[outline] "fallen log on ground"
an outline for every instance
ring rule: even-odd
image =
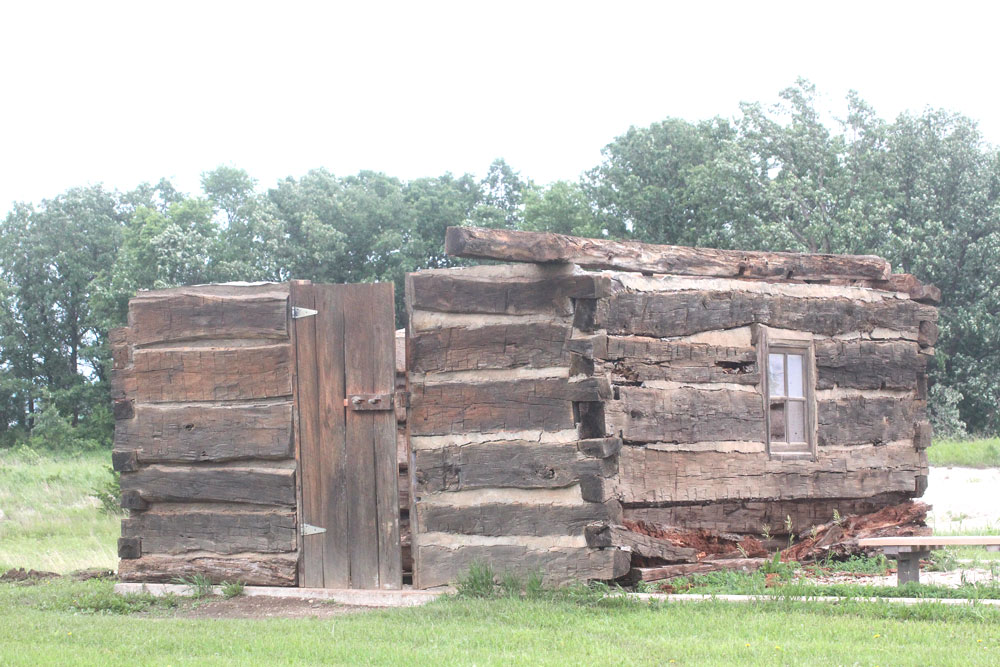
[[[763,566],[769,559],[765,558],[725,558],[723,559],[709,559],[694,563],[687,563],[667,565],[655,567],[644,567],[634,568],[630,571],[629,576],[632,583],[656,581],[697,574],[703,574],[723,570],[736,570],[744,572],[753,572]]]

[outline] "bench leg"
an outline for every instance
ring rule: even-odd
[[[921,558],[929,557],[929,552],[925,551],[917,551],[919,552],[900,553],[895,556],[897,563],[897,582],[899,586],[903,585],[910,582],[919,582],[919,570]]]

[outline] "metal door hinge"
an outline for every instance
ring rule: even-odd
[[[300,528],[300,534],[304,536],[312,535],[316,534],[325,533],[326,529],[324,528],[305,523],[303,523]]]
[[[300,307],[292,306],[292,318],[295,319],[307,317],[316,315],[318,312],[317,310]]]

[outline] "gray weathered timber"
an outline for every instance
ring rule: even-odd
[[[151,510],[131,515],[122,521],[122,536],[141,538],[143,554],[179,554],[195,551],[204,551],[222,554],[230,554],[246,552],[267,553],[292,552],[296,550],[296,520],[294,512],[287,510],[255,511],[228,505],[215,509],[184,509],[161,511],[165,506],[156,504]]]
[[[143,556],[137,559],[120,561],[118,574],[121,581],[130,582],[171,582],[179,578],[189,579],[196,575],[203,575],[215,583],[226,581],[240,581],[248,585],[259,586],[296,586],[297,558],[293,555],[246,554],[238,556],[214,556],[185,554],[180,556],[158,555]]]
[[[656,507],[634,507],[624,509],[625,520],[641,521],[657,525],[689,529],[704,529],[712,532],[747,534],[758,536],[765,532],[773,536],[785,537],[788,533],[785,522],[787,517],[791,519],[792,531],[797,534],[806,534],[810,527],[827,523],[833,520],[835,511],[844,517],[852,515],[865,514],[902,502],[912,495],[906,492],[880,494],[867,498],[818,498],[814,499],[754,501],[750,500],[726,501]]]
[[[436,273],[416,273],[409,276],[410,291],[408,295],[408,303],[412,309],[459,313],[508,314],[546,313],[569,316],[573,311],[571,298],[591,299],[606,296],[610,291],[610,278],[598,275],[561,275],[541,280],[474,280],[459,274],[447,275]]]
[[[446,252],[451,256],[508,261],[547,263],[573,263],[585,268],[608,269],[654,273],[738,278],[818,280],[836,278],[858,278],[889,280],[890,264],[877,256],[864,256],[724,250],[648,244],[576,237],[558,234],[466,227],[449,227],[446,233]]]
[[[679,546],[667,540],[652,537],[630,530],[624,526],[612,524],[593,524],[585,528],[585,536],[588,546],[595,547],[617,547],[624,548],[645,558],[661,560],[667,562],[693,562],[697,560],[697,553],[696,549]]]
[[[757,351],[752,347],[723,346],[631,336],[608,336],[606,355],[608,362],[605,366],[611,373],[613,381],[625,383],[655,381],[659,380],[698,383],[729,383],[755,385],[761,381],[757,364]]]
[[[768,458],[764,452],[716,451],[684,451],[632,446],[623,448],[619,456],[620,471],[616,495],[625,505],[706,502],[712,501],[817,498],[865,498],[888,492],[915,493],[915,476],[926,471],[926,459],[907,442],[892,445],[852,447],[828,452],[821,447],[816,460],[781,460]]]
[[[293,457],[291,401],[273,404],[209,406],[174,406],[136,405],[133,419],[118,421],[115,431],[115,452],[135,452],[139,463],[172,462],[220,462],[244,459],[285,459]]]
[[[599,459],[580,456],[576,443],[560,444],[546,444],[534,442],[513,441],[509,442],[490,442],[472,445],[443,447],[438,449],[414,451],[416,488],[418,493],[432,493],[483,488],[560,488],[579,483],[582,477],[595,475],[606,476],[617,471],[617,466]]]
[[[585,503],[574,505],[564,505],[516,503],[497,503],[469,506],[452,506],[419,502],[415,504],[418,524],[422,532],[440,532],[488,536],[507,536],[582,535],[586,526],[594,522],[620,522],[622,518],[621,505],[613,501],[608,503]]]
[[[884,443],[901,440],[909,440],[914,437],[915,423],[925,417],[925,402],[909,398],[878,397],[872,398],[859,396],[832,400],[820,400],[817,405],[818,425],[818,443],[820,447],[831,445],[848,445],[872,443]]]
[[[142,553],[142,546],[139,537],[119,537],[117,541],[117,552],[120,559],[136,559],[141,557]]]
[[[606,459],[614,456],[618,454],[622,447],[622,439],[615,437],[604,437],[600,438],[593,438],[578,441],[577,446],[580,452],[586,456]]]
[[[429,384],[414,384],[411,388],[411,410],[408,421],[412,435],[433,435],[472,432],[491,432],[528,429],[561,430],[575,427],[572,405],[573,401],[599,401],[605,393],[605,388],[597,377],[574,382],[557,379],[534,379],[504,382]]]
[[[917,375],[925,371],[926,363],[924,356],[919,353],[919,344],[910,341],[826,340],[816,340],[814,344],[817,373],[817,389],[827,389],[837,387],[868,389],[894,389],[911,390],[917,387]]]
[[[292,506],[296,505],[295,473],[292,469],[257,466],[219,467],[206,464],[197,466],[175,466],[155,465],[144,467],[137,472],[121,473],[121,487],[123,491],[136,491],[145,502],[224,502]]]
[[[540,572],[546,585],[555,585],[577,581],[594,580],[613,580],[626,574],[629,569],[629,553],[616,549],[594,549],[587,547],[559,547],[541,550],[518,545],[474,546],[468,545],[452,548],[434,545],[417,545],[415,547],[418,566],[414,574],[416,588],[428,588],[452,583],[467,575],[472,563],[489,562],[496,572],[508,572],[525,576]]]
[[[252,286],[213,286],[180,288],[150,293],[142,293],[130,301],[129,314],[130,326],[135,345],[142,346],[151,344],[206,339],[287,339],[288,285]]]
[[[664,389],[622,386],[618,390],[620,399],[606,402],[605,407],[609,430],[621,433],[624,441],[641,442],[669,442],[690,443],[706,441],[759,440],[765,435],[763,401],[757,392],[703,389],[695,387],[681,387],[674,389]]]
[[[687,290],[669,292],[622,292],[597,302],[596,327],[607,329],[607,333],[659,337],[682,336],[708,331],[728,329],[755,324],[827,335],[872,331],[876,327],[898,331],[914,340],[930,337],[921,333],[922,328],[929,328],[937,317],[936,308],[905,299],[888,299],[872,302],[858,301],[840,297],[832,298],[798,297],[735,291]]]
[[[480,369],[500,369],[524,367],[538,368],[570,365],[569,354],[566,345],[573,328],[566,325],[543,323],[489,325],[475,328],[455,327],[412,333],[410,337],[412,360],[411,371],[428,373]]]
[[[112,358],[112,370],[118,370],[123,369],[131,364],[132,350],[131,330],[127,327],[117,327],[109,330],[108,336],[108,340]]]
[[[931,446],[933,433],[933,429],[929,421],[920,421],[915,425],[914,444],[915,449],[920,450],[925,450]]]
[[[204,348],[170,349],[136,349],[133,356],[134,392],[129,397],[141,402],[170,402],[261,399],[292,395],[290,345],[285,344],[221,349]]]
[[[899,292],[906,294],[915,301],[933,305],[939,303],[941,298],[941,290],[932,284],[924,284],[911,274],[892,273],[887,280],[868,280],[834,279],[829,282],[832,284],[862,287],[884,291]]]

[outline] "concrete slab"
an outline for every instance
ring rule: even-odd
[[[450,589],[424,590],[403,589],[392,590],[334,589],[246,586],[242,595],[311,600],[327,600],[350,606],[379,607],[409,607],[423,605],[452,590]],[[117,583],[113,590],[119,594],[148,593],[158,597],[169,594],[184,596],[191,595],[191,587],[181,584],[135,583]],[[221,595],[221,587],[216,585],[213,589],[214,594]]]

